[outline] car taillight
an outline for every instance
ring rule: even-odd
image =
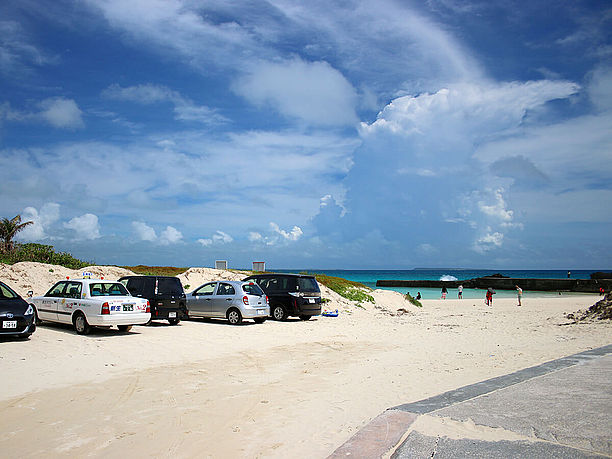
[[[269,304],[269,298],[266,294],[266,304]]]
[[[244,297],[243,295],[243,303],[246,305],[250,304],[249,303],[248,298],[249,297],[245,295]]]
[[[104,315],[109,315],[110,313],[109,305],[108,302],[106,302],[102,304],[101,314]]]
[[[146,313],[150,313],[150,304],[148,300],[147,299],[146,308]]]

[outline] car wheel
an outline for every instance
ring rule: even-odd
[[[123,332],[128,332],[132,329],[132,325],[118,325],[118,329]]]
[[[241,323],[242,321],[242,316],[239,310],[237,309],[230,309],[227,313],[227,318],[231,325],[237,325]]]
[[[172,319],[168,319],[169,324],[172,325],[177,325],[180,321],[180,319],[176,318]]]
[[[258,324],[264,323],[266,320],[266,318],[254,318],[254,322]]]
[[[287,314],[285,308],[281,305],[276,305],[275,307],[274,305],[272,312],[272,316],[275,320],[279,321],[283,321],[287,319]]]
[[[299,318],[304,321],[305,321],[309,320],[312,316],[310,315],[300,315]]]
[[[92,327],[88,323],[84,314],[82,313],[78,313],[73,317],[73,322],[76,332],[81,335],[86,335],[90,333]]]

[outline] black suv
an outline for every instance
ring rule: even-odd
[[[179,278],[167,276],[124,276],[118,280],[124,284],[130,293],[134,296],[148,299],[150,304],[151,320],[165,319],[172,325],[179,324],[181,317],[187,316],[186,300],[186,296]]]
[[[321,295],[319,287],[315,277],[310,275],[270,273],[258,274],[247,277],[243,281],[254,281],[259,285],[269,298],[270,310],[271,317],[276,320],[284,320],[289,316],[299,316],[300,319],[307,320],[314,315],[320,315],[321,311]]]

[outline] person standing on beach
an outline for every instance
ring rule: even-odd
[[[485,301],[486,305],[491,306],[492,306],[492,292],[489,290],[487,290],[486,295],[486,299]]]
[[[416,299],[419,300],[421,299],[421,294],[422,293],[418,292],[417,293]]]
[[[447,290],[445,286],[443,286],[441,292],[442,296],[441,297],[442,299],[446,299],[447,294]]]
[[[458,287],[458,299],[462,299],[463,287],[464,286],[460,285]]]
[[[522,298],[523,290],[517,285],[515,285],[515,287],[517,291],[518,305],[516,306],[522,306]]]

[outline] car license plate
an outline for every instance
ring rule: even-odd
[[[313,298],[309,298],[309,303],[315,303],[315,299]]]
[[[17,328],[17,321],[4,321],[3,323],[3,327],[4,329]]]
[[[176,318],[176,312],[169,312],[169,313],[168,317],[171,318]]]
[[[265,310],[257,310],[257,315],[265,315]]]
[[[134,305],[132,304],[126,304],[124,305],[123,306],[123,311],[133,311],[134,309]]]

